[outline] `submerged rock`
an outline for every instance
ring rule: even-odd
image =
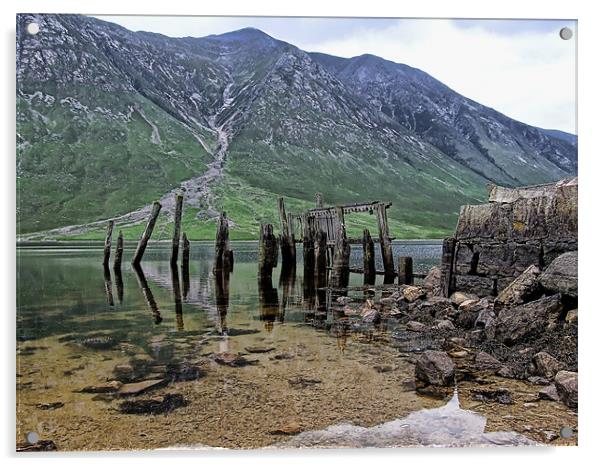
[[[44,410],[53,410],[58,409],[64,407],[64,403],[62,402],[53,402],[49,403],[40,403],[36,404],[36,408]]]
[[[96,350],[106,350],[114,348],[117,344],[117,341],[113,337],[109,336],[98,336],[94,337],[84,338],[80,340],[80,344],[85,347]]]
[[[439,351],[427,350],[418,359],[415,368],[415,377],[419,380],[429,385],[448,386],[454,384],[455,366],[452,360],[447,353]]]
[[[249,353],[265,353],[273,351],[277,348],[273,347],[263,346],[250,346],[243,349]]]
[[[185,362],[175,362],[167,364],[165,368],[165,378],[171,382],[188,381],[197,380],[204,376],[207,372],[201,366]]]
[[[259,362],[256,360],[248,360],[243,356],[239,354],[224,352],[220,353],[214,353],[212,356],[213,360],[219,364],[234,367],[242,367],[248,365],[256,364]]]
[[[116,392],[123,384],[118,381],[112,381],[105,384],[99,385],[92,385],[84,387],[76,392],[83,393],[91,393],[95,394],[104,393],[109,393]]]
[[[16,450],[18,452],[29,452],[52,451],[56,451],[57,447],[55,443],[51,440],[40,440],[32,444],[30,443],[21,443],[17,445]]]
[[[477,390],[471,390],[472,398],[479,401],[490,402],[496,402],[502,404],[511,404],[513,403],[510,390],[505,389],[501,389],[489,390],[479,389]]]
[[[292,386],[303,388],[321,383],[321,380],[317,379],[308,378],[303,376],[297,376],[290,379],[288,379],[289,384]]]
[[[119,406],[119,411],[123,414],[136,414],[141,415],[146,414],[150,414],[154,415],[167,413],[187,404],[182,394],[170,394],[163,395],[163,398],[143,399],[129,400],[122,402]]]
[[[152,379],[144,381],[135,383],[124,384],[117,390],[116,394],[119,396],[133,396],[141,394],[150,390],[158,388],[166,385],[166,380],[162,379]]]
[[[557,373],[554,380],[559,397],[566,405],[572,408],[578,408],[578,374],[575,372],[566,371],[562,370]]]

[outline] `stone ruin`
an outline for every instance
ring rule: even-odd
[[[489,185],[489,203],[478,205],[466,205],[462,207],[454,237],[445,240],[442,264],[442,281],[443,291],[448,297],[455,289],[481,296],[495,296],[532,264],[544,270],[557,256],[569,251],[576,251],[578,247],[578,178],[574,177],[549,184],[515,188],[508,188]]]

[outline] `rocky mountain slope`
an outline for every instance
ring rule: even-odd
[[[319,190],[328,203],[381,199],[393,201],[390,213],[393,232],[397,237],[443,236],[454,227],[459,206],[482,199],[484,183],[491,182],[507,185],[530,184],[558,179],[577,172],[576,143],[563,133],[541,130],[515,121],[463,97],[421,71],[370,56],[348,59],[308,53],[252,28],[203,38],[170,38],[152,33],[136,32],[93,18],[74,15],[19,15],[17,33],[17,120],[18,232],[23,234],[52,229],[55,236],[96,237],[99,225],[93,222],[116,216],[127,236],[136,237],[151,201],[160,198],[169,213],[175,191],[186,192],[185,228],[193,238],[212,238],[214,231],[213,219],[219,210],[226,210],[233,221],[233,238],[255,237],[259,221],[275,221],[275,198],[284,195],[292,210],[308,207]],[[41,33],[29,37],[22,26],[33,18],[41,25]],[[370,221],[359,216],[357,228]]]

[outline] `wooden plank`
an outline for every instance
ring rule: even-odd
[[[181,226],[181,222],[183,205],[183,194],[177,194],[176,197],[174,219],[174,228],[172,240],[172,250],[170,262],[172,266],[173,265],[177,264],[178,260]]]
[[[140,239],[136,250],[132,260],[132,265],[139,265],[141,261],[148,243],[153,231],[159,214],[162,206],[158,201],[154,201],[153,205],[149,219],[146,227]]]

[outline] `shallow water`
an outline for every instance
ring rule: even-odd
[[[170,271],[168,244],[148,248],[139,274],[128,264],[132,251],[126,247],[122,275],[103,273],[101,247],[70,247],[20,248],[18,254],[17,375],[17,443],[30,431],[55,442],[60,450],[134,449],[191,446],[250,448],[273,446],[349,446],[354,437],[353,446],[456,445],[487,443],[509,445],[530,443],[525,436],[503,432],[525,425],[532,429],[518,429],[537,440],[543,429],[555,429],[572,422],[571,412],[554,403],[543,407],[493,407],[462,401],[470,386],[459,386],[459,400],[482,414],[455,413],[453,436],[446,435],[441,422],[432,422],[432,413],[448,414],[449,401],[418,396],[413,389],[413,357],[390,345],[388,323],[353,333],[337,326],[328,304],[335,298],[326,290],[316,290],[304,283],[301,263],[296,274],[282,276],[279,268],[274,271],[272,282],[257,283],[256,242],[234,242],[235,268],[227,280],[215,280],[212,271],[213,244],[193,243],[189,275]],[[165,414],[147,415],[123,414],[119,411],[123,398],[80,392],[83,387],[102,386],[117,378],[117,366],[140,364],[145,368],[134,381],[164,378],[166,369],[182,361],[196,366],[203,374],[194,380],[174,381],[136,399],[161,399],[164,394],[181,394],[186,404]],[[425,273],[440,260],[440,242],[396,242],[394,254],[413,256],[415,272]],[[240,368],[217,364],[215,353],[242,354],[250,364]],[[365,296],[360,274],[352,274],[350,295]],[[532,394],[517,380],[505,384],[528,400]],[[408,419],[415,421],[411,436],[403,436],[404,429],[387,427],[407,424]],[[361,265],[361,250],[353,248],[352,267]],[[309,434],[330,429],[339,433],[344,425],[346,435]],[[557,411],[553,420],[545,420],[550,405]],[[499,433],[483,437],[485,426]],[[379,286],[368,292],[379,298]],[[475,418],[479,432],[474,432]]]

